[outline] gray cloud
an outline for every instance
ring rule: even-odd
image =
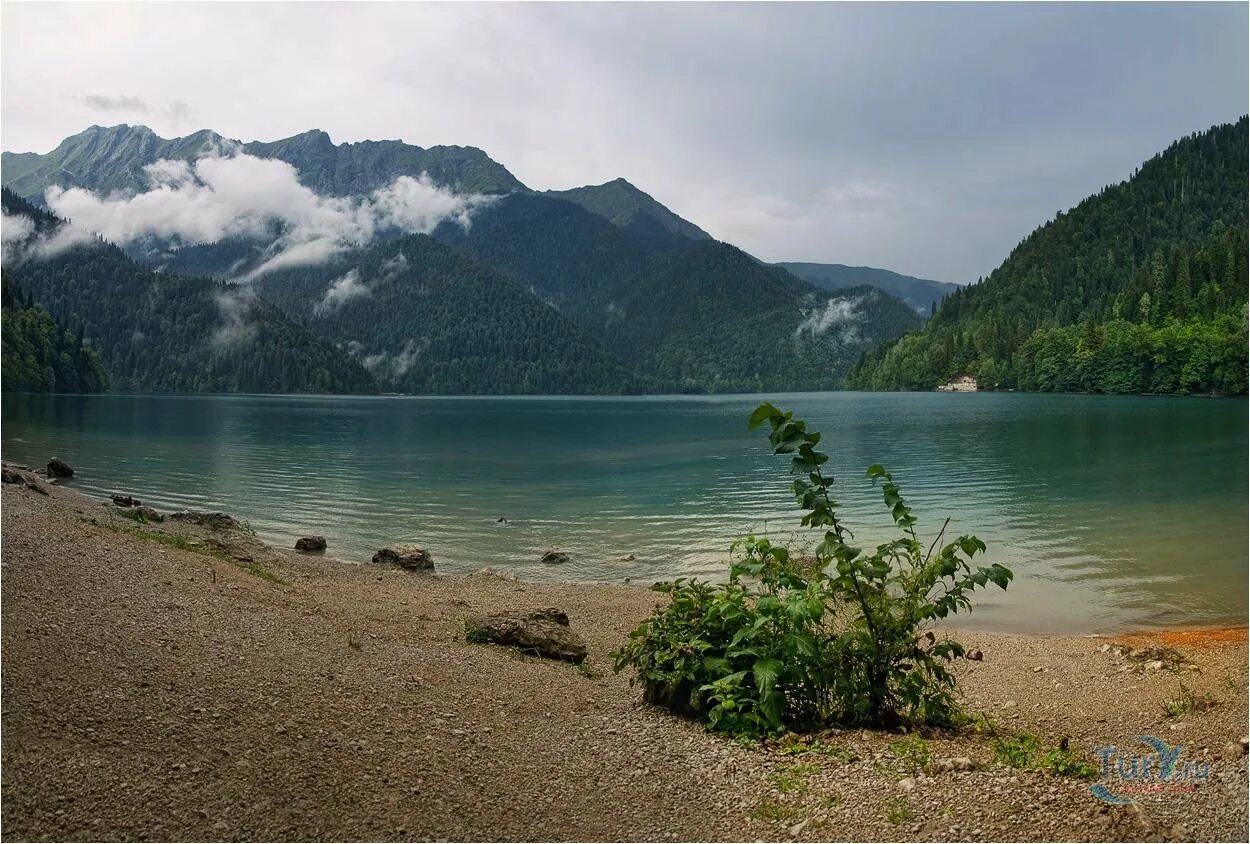
[[[819,260],[880,266],[927,277],[966,282],[992,270],[1019,240],[1057,211],[1122,178],[1174,139],[1247,111],[1246,4],[350,4],[233,4],[8,4],[0,38],[5,142],[10,150],[47,149],[93,120],[93,111],[81,103],[48,100],[47,90],[129,91],[149,102],[194,101],[199,124],[233,137],[275,139],[318,126],[340,141],[399,137],[419,145],[463,144],[481,147],[537,190],[600,183],[622,175],[707,230],[765,259]],[[162,135],[174,134],[173,116],[153,113],[146,118]],[[199,33],[196,38],[151,39],[160,31]]]
[[[141,97],[124,95],[85,94],[81,95],[67,96],[65,99],[93,111],[115,113],[132,116],[141,116],[145,119],[157,118],[155,122],[163,123],[173,130],[179,130],[189,122],[191,115],[188,103],[180,99],[174,99],[163,105],[153,105]]]
[[[139,97],[127,96],[110,96],[94,94],[81,96],[80,101],[89,108],[100,111],[118,111],[147,114],[153,111],[152,107],[145,101]]]

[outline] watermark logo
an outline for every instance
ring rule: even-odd
[[[1100,799],[1111,804],[1122,805],[1134,803],[1138,797],[1153,794],[1194,792],[1198,784],[1210,779],[1210,765],[1204,761],[1183,759],[1183,745],[1171,746],[1155,736],[1144,735],[1135,737],[1141,744],[1150,748],[1150,752],[1133,754],[1121,750],[1114,745],[1094,749],[1101,762],[1101,781],[1089,787],[1091,792]]]

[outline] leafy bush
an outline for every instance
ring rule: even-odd
[[[949,663],[963,655],[963,646],[930,630],[933,622],[970,607],[972,590],[993,583],[1005,589],[1013,574],[999,564],[974,569],[969,561],[986,547],[976,536],[963,536],[938,548],[946,526],[926,549],[915,529],[917,522],[889,471],[875,464],[865,474],[880,490],[900,536],[868,552],[851,544],[854,535],[840,519],[831,491],[834,479],[822,469],[830,457],[816,449],[821,437],[803,422],[765,402],[750,416],[751,429],[768,422],[774,453],[789,456],[796,500],[804,512],[800,525],[824,531],[812,556],[800,556],[764,537],[747,536],[733,544],[740,555],[731,566],[728,583],[710,584],[682,578],[654,587],[671,598],[631,634],[627,643],[614,654],[616,671],[635,668],[647,700],[705,720],[715,730],[752,735],[818,728],[834,723],[883,726],[952,725],[959,715]]]

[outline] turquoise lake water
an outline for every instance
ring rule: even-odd
[[[511,569],[524,578],[646,583],[685,574],[714,579],[726,571],[729,541],[748,530],[789,537],[797,524],[785,459],[771,455],[763,432],[747,432],[746,417],[763,397],[798,413],[824,435],[847,518],[862,545],[885,538],[889,520],[862,471],[876,461],[892,470],[929,536],[950,516],[952,533],[975,533],[989,544],[989,559],[1013,568],[1017,578],[1008,592],[988,591],[965,626],[1026,632],[1096,632],[1143,626],[1246,622],[1247,610],[1247,404],[1237,400],[980,393],[967,395],[832,393],[758,396],[599,398],[465,398],[246,396],[6,396],[3,401],[4,457],[37,466],[58,455],[79,470],[72,486],[89,493],[131,492],[158,508],[221,509],[248,520],[263,538],[286,548],[306,532],[326,535],[332,556],[359,564],[384,544],[413,543],[430,549],[440,571],[465,572],[488,566]],[[543,565],[538,557],[553,545],[571,555],[566,565]]]

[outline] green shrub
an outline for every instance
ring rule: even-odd
[[[1179,697],[1165,701],[1164,710],[1166,717],[1173,718],[1190,712],[1203,712],[1218,706],[1218,701],[1208,694],[1196,692],[1181,682]]]
[[[1070,748],[1066,738],[1059,746],[1043,751],[1042,741],[1037,736],[1022,732],[1013,737],[995,739],[993,745],[996,760],[1013,768],[1046,770],[1055,775],[1080,779],[1089,779],[1098,775],[1099,769],[1080,753]]]
[[[908,766],[913,773],[928,769],[934,760],[928,743],[921,737],[913,734],[889,744],[891,752]]]
[[[766,538],[747,536],[733,544],[738,554],[723,585],[683,579],[655,586],[671,598],[631,634],[627,643],[614,654],[616,671],[633,667],[649,701],[704,719],[713,729],[751,735],[817,728],[836,723],[860,725],[952,725],[959,715],[949,663],[963,655],[962,645],[933,633],[933,622],[971,607],[971,591],[992,582],[1005,589],[1013,574],[998,564],[974,569],[969,561],[986,546],[974,536],[964,536],[939,547],[946,525],[926,549],[915,529],[916,521],[889,472],[877,464],[865,474],[880,490],[900,536],[869,551],[851,545],[853,534],[838,517],[838,505],[831,495],[833,478],[822,470],[829,457],[816,449],[821,434],[807,432],[805,423],[766,402],[751,415],[750,428],[768,423],[774,453],[789,456],[796,500],[803,511],[801,526],[822,531],[822,538],[810,556],[800,556]]]
[[[1013,737],[995,739],[993,745],[996,760],[1011,767],[1024,769],[1035,767],[1035,758],[1040,752],[1040,741],[1036,736],[1026,733],[1020,733]]]

